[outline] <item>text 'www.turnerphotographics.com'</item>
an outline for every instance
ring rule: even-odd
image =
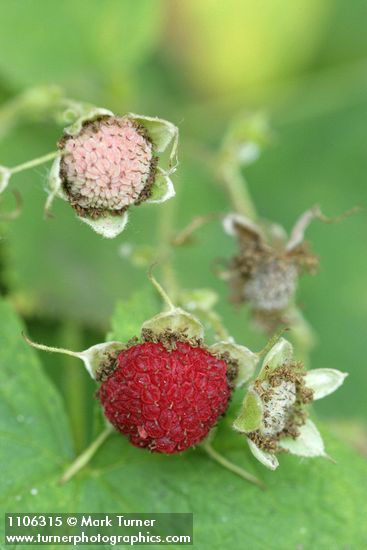
[[[92,514],[84,513],[55,514],[41,513],[35,514],[7,513],[5,517],[5,545],[23,544],[28,545],[87,545],[102,544],[114,546],[119,545],[146,545],[159,544],[163,545],[174,544],[193,545],[193,515],[188,513],[156,514],[112,514]]]

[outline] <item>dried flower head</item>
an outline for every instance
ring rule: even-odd
[[[170,177],[177,165],[176,155],[177,151],[178,129],[168,121],[152,117],[145,117],[131,113],[124,116],[117,116],[105,109],[90,109],[80,115],[74,124],[65,129],[64,135],[59,142],[60,155],[55,161],[51,170],[49,180],[50,194],[45,208],[49,209],[54,197],[58,196],[69,202],[76,212],[79,218],[105,237],[113,238],[122,232],[128,220],[127,209],[133,205],[138,205],[143,202],[160,203],[174,196],[175,192]],[[163,169],[159,163],[159,154],[164,152],[171,145],[168,170]]]
[[[318,263],[317,258],[310,252],[307,244],[303,241],[305,229],[312,219],[319,216],[319,210],[315,208],[303,214],[296,224],[288,240],[282,227],[272,224],[255,224],[245,217],[235,214],[228,215],[224,220],[224,228],[226,232],[237,239],[238,245],[238,253],[230,260],[228,277],[232,290],[232,301],[238,304],[246,302],[251,305],[254,316],[263,320],[265,325],[267,320],[271,331],[278,322],[283,321],[283,315],[293,300],[297,287],[299,275],[303,272],[315,272]]]
[[[274,345],[266,356],[261,370],[255,381],[250,385],[239,415],[233,425],[236,430],[246,435],[251,450],[255,457],[266,466],[271,469],[277,468],[279,464],[276,454],[287,451],[295,455],[307,457],[326,456],[323,442],[321,436],[313,422],[309,418],[307,405],[313,401],[322,398],[336,390],[343,382],[347,374],[333,369],[317,369],[306,372],[302,363],[294,360],[293,355],[293,349],[290,343],[282,338]]]

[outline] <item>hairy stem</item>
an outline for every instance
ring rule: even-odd
[[[61,348],[49,346],[32,341],[29,337],[22,333],[22,335],[24,339],[30,346],[40,350],[43,351],[54,353],[58,353],[81,359],[81,353],[75,352],[72,351],[64,348]]]
[[[152,283],[158,292],[162,299],[166,304],[169,309],[170,310],[174,310],[175,306],[172,301],[170,297],[164,289],[158,282],[152,274],[150,271],[149,276],[149,277]]]
[[[75,368],[75,358],[68,355],[63,357],[62,381],[67,409],[69,415],[75,446],[76,452],[80,453],[87,443],[86,435],[87,417],[87,409],[85,379],[84,369],[79,368]],[[76,349],[84,347],[83,336],[80,325],[76,321],[68,320],[62,326],[60,332],[59,339],[64,342],[68,347]]]
[[[158,222],[157,231],[158,248],[157,259],[161,267],[163,279],[163,285],[166,292],[169,296],[171,301],[175,302],[177,295],[177,284],[176,277],[172,263],[172,253],[171,242],[174,230],[174,201],[171,200],[161,206],[161,211]]]
[[[310,357],[310,353],[317,341],[317,338],[311,325],[306,320],[297,306],[292,305],[287,313],[289,324],[291,328],[290,337],[292,339],[296,349],[298,358],[304,362],[306,368],[309,368]]]
[[[61,155],[60,151],[56,151],[52,152],[45,155],[31,160],[8,169],[11,175],[12,174],[13,174],[27,170],[37,166],[48,162]]]
[[[214,220],[220,219],[224,215],[217,213],[211,213],[213,214],[204,215],[195,217],[191,222],[172,239],[172,246],[181,246],[187,244],[194,235],[196,231],[205,225]]]
[[[223,161],[220,172],[222,181],[228,193],[232,207],[234,211],[253,220],[257,218],[256,209],[249,192],[246,181],[237,163],[229,161]]]
[[[251,483],[256,485],[265,491],[266,487],[265,484],[260,480],[245,470],[233,463],[228,460],[222,455],[215,450],[209,443],[205,443],[201,445],[205,451],[213,460],[217,462],[222,466],[243,479]]]
[[[60,484],[66,483],[68,481],[86,465],[92,458],[108,437],[114,430],[112,426],[108,425],[102,433],[92,442],[90,446],[85,449],[67,469],[64,473],[60,480]]]

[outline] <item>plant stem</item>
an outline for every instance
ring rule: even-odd
[[[251,219],[255,220],[257,216],[256,209],[247,186],[246,180],[241,170],[239,163],[230,152],[221,150],[218,154],[214,154],[213,152],[197,143],[192,143],[190,146],[191,154],[200,160],[219,182],[225,187],[234,211]]]
[[[66,407],[68,411],[76,450],[77,453],[81,452],[87,444],[86,429],[88,423],[87,416],[86,387],[85,374],[84,369],[75,367],[75,358],[70,358],[70,356],[63,356],[62,380],[62,384],[64,392]],[[60,331],[59,340],[65,342],[68,348],[76,349],[80,349],[84,347],[83,334],[80,325],[76,321],[68,320],[62,324]]]
[[[158,282],[152,274],[150,272],[149,277],[152,283],[158,292],[162,299],[166,304],[170,311],[171,310],[175,310],[175,306],[172,301],[170,297],[164,289]]]
[[[310,353],[317,341],[317,338],[314,330],[310,324],[306,320],[297,306],[293,305],[288,309],[287,315],[291,329],[290,337],[294,344],[297,352],[297,357],[304,362],[306,368],[309,368],[310,358]]]
[[[255,207],[247,187],[247,183],[241,172],[240,168],[235,161],[223,161],[220,172],[222,181],[226,188],[233,208],[236,212],[253,220],[255,220],[257,216]]]
[[[240,477],[245,480],[256,485],[265,491],[266,487],[265,484],[260,480],[245,470],[229,461],[225,457],[220,454],[208,443],[203,443],[202,447],[211,458],[222,466]]]
[[[61,155],[60,151],[55,151],[53,152],[45,155],[18,165],[9,169],[10,173],[13,174],[30,169],[41,164],[48,162],[53,159]]]
[[[27,336],[23,333],[22,334],[22,335],[25,341],[31,346],[42,351],[64,354],[73,357],[81,359],[81,353],[76,352],[63,348],[48,346],[34,342]]]
[[[61,478],[60,481],[61,484],[66,483],[68,481],[86,465],[92,458],[107,438],[113,431],[113,427],[109,424],[102,433],[94,440],[90,446],[85,449],[67,469]]]
[[[212,221],[220,219],[224,216],[218,213],[213,213],[209,214],[195,217],[191,222],[172,239],[171,244],[175,246],[181,246],[189,242],[197,230]]]
[[[174,200],[170,200],[161,206],[161,213],[159,217],[157,229],[158,251],[157,257],[158,261],[161,265],[163,280],[163,286],[170,299],[174,303],[177,295],[177,283],[175,274],[171,259],[172,251],[171,246],[171,242],[174,230]]]

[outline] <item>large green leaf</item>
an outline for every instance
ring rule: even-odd
[[[55,475],[72,456],[72,447],[67,419],[58,393],[46,378],[34,353],[26,344],[21,335],[22,326],[12,311],[8,303],[0,301],[1,332],[0,337],[1,399],[0,403],[1,463],[1,498],[3,509],[29,509],[40,500],[46,508],[52,506]],[[66,497],[61,496],[60,506]]]
[[[43,373],[33,351],[26,347],[20,336],[21,325],[7,303],[0,303],[2,326],[0,351],[2,403],[1,422],[2,451],[1,460],[1,502],[3,510],[9,512],[79,512],[194,512],[195,546],[203,550],[241,547],[253,550],[292,550],[296,548],[325,550],[362,549],[367,545],[366,514],[364,483],[367,471],[365,462],[342,444],[327,437],[328,451],[339,463],[335,465],[321,459],[301,462],[293,457],[282,456],[280,470],[269,473],[249,455],[243,438],[229,431],[228,420],[223,422],[215,444],[226,456],[255,473],[266,481],[268,489],[265,493],[246,483],[213,462],[199,449],[189,451],[179,456],[159,456],[132,447],[121,435],[113,435],[90,464],[70,482],[63,486],[58,485],[58,478],[71,457],[70,437],[65,415],[57,393]]]

